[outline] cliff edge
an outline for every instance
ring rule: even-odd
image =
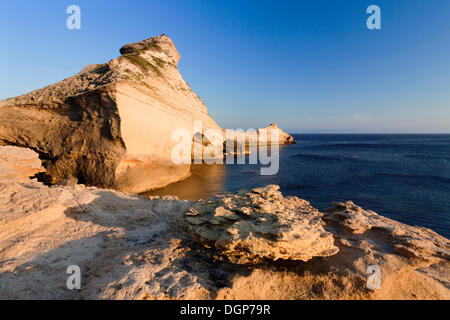
[[[194,119],[202,121],[203,129],[221,129],[208,113],[205,105],[183,79],[177,68],[180,56],[172,40],[166,34],[123,46],[120,50],[122,55],[104,64],[87,66],[75,76],[27,94],[0,102],[0,145],[10,145],[29,148],[37,152],[46,169],[41,175],[42,180],[51,184],[74,177],[81,183],[130,192],[140,192],[163,186],[189,176],[189,165],[174,165],[171,160],[171,151],[177,142],[171,140],[171,134],[176,129],[184,128],[192,132]]]

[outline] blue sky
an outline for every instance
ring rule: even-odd
[[[210,113],[221,126],[229,128],[257,128],[274,121],[289,131],[384,132],[450,132],[450,0],[373,0],[247,1],[243,0],[127,1],[74,0],[34,1],[16,0],[0,2],[0,99],[22,94],[71,76],[88,64],[101,63],[118,56],[121,45],[164,33],[172,38],[182,56],[179,66],[184,78],[204,101]],[[382,30],[367,30],[366,25],[366,7],[376,3],[381,9]],[[67,30],[66,25],[66,8],[73,3],[81,8],[81,30]]]

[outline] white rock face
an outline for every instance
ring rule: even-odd
[[[267,127],[258,129],[258,133],[262,132],[266,132],[267,136],[267,139],[270,144],[287,144],[294,143],[294,139],[293,137],[282,130],[274,123],[273,123],[268,126]],[[276,132],[276,137],[278,137],[278,140],[272,139],[272,136],[274,136],[273,132]]]
[[[122,55],[114,68],[119,69],[123,79],[128,81],[120,81],[116,88],[117,105],[121,120],[121,134],[127,150],[126,154],[121,160],[116,170],[116,174],[119,185],[128,185],[123,190],[130,192],[138,192],[153,188],[161,187],[189,176],[189,165],[174,165],[171,157],[173,148],[181,141],[172,141],[172,135],[175,130],[185,129],[194,137],[194,121],[201,121],[203,132],[209,129],[222,130],[209,115],[205,105],[184,80],[178,70],[177,65],[180,59],[180,55],[169,37],[163,35],[127,45],[121,48]],[[145,180],[142,176],[148,176],[151,171],[151,182]],[[146,65],[149,70],[145,71]]]
[[[205,105],[182,78],[177,67],[180,56],[169,36],[163,35],[122,47],[123,55],[104,64],[87,66],[79,74],[52,85],[21,96],[0,102],[0,145],[15,145],[26,146],[39,152],[43,157],[48,182],[54,184],[70,175],[85,184],[137,193],[164,186],[189,176],[190,164],[174,164],[171,157],[172,148],[181,141],[171,141],[174,131],[184,129],[194,135],[194,121],[202,121],[202,131],[209,129],[221,129],[208,113]]]
[[[44,171],[37,153],[29,149],[12,146],[0,146],[0,181],[28,181],[31,176]]]
[[[180,56],[171,39],[166,34],[123,46],[120,50],[122,55],[104,64],[86,66],[81,72],[74,76],[54,84],[27,94],[0,102],[0,145],[25,146],[37,151],[41,155],[46,172],[44,181],[53,185],[71,176],[84,184],[136,193],[162,187],[190,176],[190,163],[177,164],[173,162],[172,151],[183,140],[178,136],[172,136],[177,131],[186,129],[191,143],[195,134],[204,136],[207,129],[215,129],[221,136],[224,132],[208,113],[206,106],[183,79],[177,67]],[[274,125],[267,127],[269,144],[283,144],[293,142],[293,138]],[[192,156],[207,149],[215,151],[210,155],[214,158],[223,158],[223,141],[204,143],[198,153],[193,147]],[[271,132],[278,132],[277,139],[272,139]],[[198,121],[202,129],[197,129],[193,124]]]

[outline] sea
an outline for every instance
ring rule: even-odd
[[[432,229],[442,235],[450,238],[450,135],[438,134],[293,134],[297,144],[279,146],[279,170],[277,174],[266,176],[260,174],[260,164],[252,164],[206,165],[193,165],[191,177],[167,187],[147,193],[145,195],[175,195],[182,199],[191,200],[203,199],[223,191],[235,192],[242,189],[249,189],[270,184],[278,184],[283,195],[295,195],[310,202],[315,207],[321,210],[333,207],[331,202],[352,200],[355,204],[406,224],[422,226]]]

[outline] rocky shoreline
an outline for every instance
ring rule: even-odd
[[[139,196],[135,194],[185,179],[190,175],[190,163],[175,165],[171,156],[177,142],[172,139],[173,131],[181,129],[189,132],[188,146],[194,145],[195,137],[201,137],[200,155],[207,147],[218,151],[213,155],[222,159],[225,151],[235,157],[237,148],[225,149],[223,140],[216,145],[206,137],[208,130],[216,130],[221,138],[228,137],[207,111],[206,106],[183,79],[177,66],[180,56],[169,36],[163,35],[123,46],[120,51],[121,56],[104,64],[88,66],[76,75],[52,85],[0,103],[0,299],[450,299],[450,241],[429,229],[405,225],[362,208],[351,202],[337,203],[329,210],[321,212],[301,198],[281,195],[276,185],[230,193],[221,193],[199,201],[185,201],[172,196]],[[293,137],[272,124],[256,131],[256,140],[241,132],[236,137],[253,146],[266,142],[271,145],[294,143]],[[80,289],[67,287],[68,269],[79,268],[81,277]],[[371,286],[374,269],[381,284],[376,288]],[[194,129],[197,121],[202,123],[201,129]],[[194,153],[186,153],[188,159],[199,154]]]
[[[75,184],[48,186],[26,177],[32,171],[43,170],[36,162],[37,154],[18,148],[0,147],[0,172],[9,173],[0,177],[0,299],[450,299],[450,241],[429,229],[405,225],[359,207],[351,202],[335,203],[332,209],[322,213],[300,198],[283,196],[274,185],[239,192],[235,194],[225,193],[196,202],[181,200],[171,196],[146,198],[120,192]],[[66,287],[67,269],[71,265],[79,265],[82,277],[80,290],[70,290]],[[367,268],[374,265],[380,269],[381,284],[379,289],[372,290],[367,287]],[[12,166],[19,172],[14,179],[10,170],[1,170]]]
[[[172,136],[179,129],[189,133],[191,143],[196,135],[202,137],[201,155],[206,148],[220,151],[215,157],[223,158],[222,144],[206,140],[207,130],[215,130],[225,139],[225,132],[208,113],[205,104],[191,89],[178,70],[178,63],[181,57],[171,39],[166,34],[123,46],[120,50],[121,56],[102,64],[87,66],[76,75],[56,83],[20,96],[0,101],[0,144],[29,148],[38,153],[46,170],[39,179],[52,185],[62,180],[75,180],[86,185],[137,193],[163,187],[186,178],[190,175],[190,163],[174,164],[172,157],[173,150],[180,142]],[[273,124],[256,131],[259,142],[261,129],[276,133],[274,140],[270,134],[267,139],[270,144],[290,144],[294,138]],[[196,129],[195,122],[201,123],[201,127]],[[191,148],[194,157],[195,148]]]

